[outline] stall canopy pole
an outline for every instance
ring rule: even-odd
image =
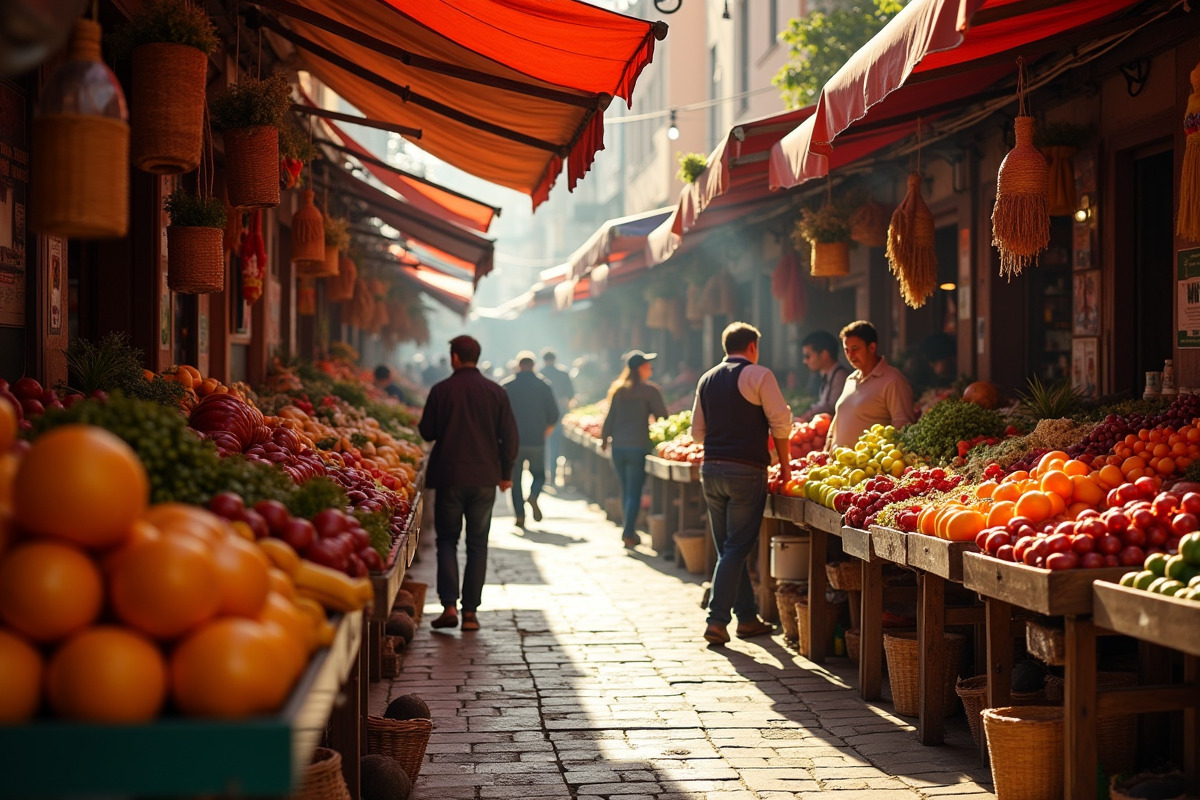
[[[303,104],[293,103],[292,110],[302,114],[355,124],[396,133],[410,139],[421,139],[423,130],[396,123],[377,120],[370,118],[343,113]]]

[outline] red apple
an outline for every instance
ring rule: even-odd
[[[1107,554],[1103,556],[1103,567],[1116,567],[1120,566],[1120,560],[1118,554]]]
[[[285,504],[275,500],[262,500],[254,505],[254,510],[265,519],[272,534],[279,536],[292,518]]]
[[[1126,514],[1118,509],[1110,509],[1101,517],[1108,531],[1119,532],[1124,530],[1129,526],[1130,521]]]
[[[1170,528],[1161,523],[1157,522],[1145,529],[1146,537],[1146,541],[1149,546],[1163,546],[1171,536]]]
[[[233,520],[241,521],[247,524],[254,533],[256,539],[260,539],[268,537],[271,533],[271,529],[264,517],[256,511],[252,509],[244,508],[233,517]]]
[[[242,497],[232,492],[221,492],[213,497],[209,502],[209,510],[218,516],[228,520],[237,519],[237,514],[245,508]]]
[[[372,548],[368,547],[358,551],[357,556],[368,569],[372,571],[381,571],[384,566],[383,561],[379,554]]]
[[[1072,548],[1075,553],[1081,556],[1094,551],[1095,547],[1095,540],[1093,536],[1082,534],[1076,534],[1072,540]]]
[[[1079,566],[1079,557],[1073,552],[1053,552],[1045,560],[1045,567],[1051,570],[1060,570],[1073,569]]]
[[[1141,497],[1147,500],[1153,499],[1157,495],[1159,487],[1157,482],[1152,478],[1148,476],[1144,476],[1135,480],[1133,484]]]
[[[1135,527],[1131,527],[1120,533],[1119,537],[1124,544],[1141,547],[1145,545],[1147,541],[1147,537],[1145,533],[1142,529]]]
[[[1134,526],[1147,530],[1158,522],[1157,517],[1148,509],[1139,509],[1133,513],[1131,520]]]
[[[1104,566],[1104,556],[1096,552],[1089,552],[1080,557],[1080,566],[1087,569],[1096,569]]]
[[[1118,556],[1121,565],[1126,566],[1139,566],[1143,564],[1146,556],[1142,548],[1135,545],[1129,545],[1122,549]]]
[[[1133,483],[1128,483],[1122,485],[1116,489],[1118,502],[1109,504],[1115,506],[1124,506],[1137,500],[1142,496],[1139,490]]]
[[[982,551],[993,552],[986,548],[986,542],[989,536],[996,532],[997,528],[985,528],[977,534],[974,541],[977,548]]]
[[[1101,536],[1109,532],[1110,528],[1100,517],[1091,517],[1077,524],[1075,529],[1077,534],[1085,534],[1092,537]]]
[[[351,553],[347,558],[347,563],[344,571],[352,578],[366,577],[368,570],[364,563],[356,553]]]
[[[1181,497],[1180,505],[1183,512],[1194,514],[1200,517],[1200,493],[1194,492],[1188,492]]]
[[[1118,537],[1111,534],[1107,534],[1096,539],[1096,551],[1103,555],[1116,554],[1122,549],[1123,545],[1121,541]]]
[[[346,534],[350,536],[354,542],[356,551],[361,549],[370,547],[370,538],[367,532],[361,527],[356,525],[348,530]]]
[[[995,555],[1001,547],[1012,544],[1012,536],[1006,531],[1000,529],[994,531],[987,536],[984,549],[989,553]]]
[[[1072,543],[1071,534],[1057,531],[1045,540],[1047,553],[1064,553],[1072,550]]]
[[[1022,516],[1014,516],[1007,522],[1006,526],[1010,534],[1019,535],[1020,529],[1024,526],[1032,527],[1032,522],[1029,518]]]
[[[23,377],[11,388],[11,392],[20,400],[39,400],[45,391],[38,381],[30,377]]]
[[[1100,517],[1100,512],[1092,508],[1086,508],[1078,513],[1076,520],[1077,522]]]
[[[998,549],[995,555],[997,558],[1002,560],[1012,562],[1016,561],[1014,546],[1010,545],[1004,545]]]
[[[1152,512],[1158,517],[1165,520],[1173,517],[1178,507],[1178,499],[1175,495],[1164,492],[1155,497],[1152,503]]]
[[[315,542],[304,554],[305,558],[319,564],[344,571],[347,564],[347,556],[336,541],[332,539],[326,539]]]
[[[45,406],[37,399],[21,399],[20,404],[25,417],[37,417],[45,414]]]
[[[347,529],[345,514],[338,509],[325,509],[312,518],[312,522],[321,537],[330,537],[341,533]]]
[[[1058,524],[1054,529],[1054,534],[1057,535],[1072,536],[1076,531],[1076,523],[1071,521],[1065,521]]]
[[[1119,507],[1125,503],[1121,498],[1122,496],[1118,488],[1110,489],[1106,496],[1106,505],[1111,508]]]
[[[308,551],[312,549],[316,541],[316,532],[312,523],[301,518],[291,518],[277,536],[289,544],[298,552],[307,556]]]
[[[1180,537],[1194,531],[1200,529],[1200,519],[1195,514],[1188,512],[1183,512],[1173,516],[1170,526],[1173,534]]]

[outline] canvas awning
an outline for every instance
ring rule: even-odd
[[[666,25],[617,14],[577,0],[474,0],[468,4],[449,0],[380,0],[352,3],[335,0],[307,0],[303,5],[286,0],[254,0],[270,13],[260,21],[273,35],[289,42],[308,69],[366,116],[422,129],[421,147],[429,153],[480,178],[529,194],[535,207],[545,200],[565,165],[570,189],[587,172],[597,151],[603,148],[603,112],[613,95],[630,101],[637,77],[653,56],[655,40],[665,37]]]
[[[592,236],[570,256],[565,264],[567,275],[574,278],[583,277],[599,266],[622,261],[634,254],[639,254],[644,250],[647,235],[661,224],[671,214],[671,209],[663,208],[609,220],[602,224]]]
[[[977,97],[990,86],[1014,74],[1018,55],[1028,61],[1052,51],[1070,49],[1086,40],[1120,33],[1122,26],[1111,27],[1105,24],[1137,4],[1140,0],[1068,0],[1052,3],[1029,0],[913,0],[831,78],[822,91],[813,114],[771,148],[769,182],[771,189],[788,188],[828,174],[845,136],[856,128],[871,130],[908,123],[914,131],[916,117],[948,112]]]
[[[465,317],[469,310],[473,289],[471,282],[447,275],[440,271],[419,263],[415,267],[400,263],[398,272],[400,276],[437,302],[461,317]]]

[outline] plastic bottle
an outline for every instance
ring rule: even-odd
[[[1172,359],[1166,359],[1164,365],[1161,376],[1161,394],[1164,396],[1177,394],[1174,369]]]

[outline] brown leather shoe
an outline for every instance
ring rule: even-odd
[[[726,644],[731,640],[726,626],[718,623],[710,623],[707,627],[703,635],[704,639],[711,644],[720,646]]]
[[[457,612],[454,608],[445,608],[440,616],[435,619],[431,622],[431,626],[436,629],[453,628],[457,627],[459,623]]]
[[[772,634],[776,631],[774,626],[759,619],[749,622],[739,622],[736,628],[736,636],[743,639],[755,637],[768,634]]]

